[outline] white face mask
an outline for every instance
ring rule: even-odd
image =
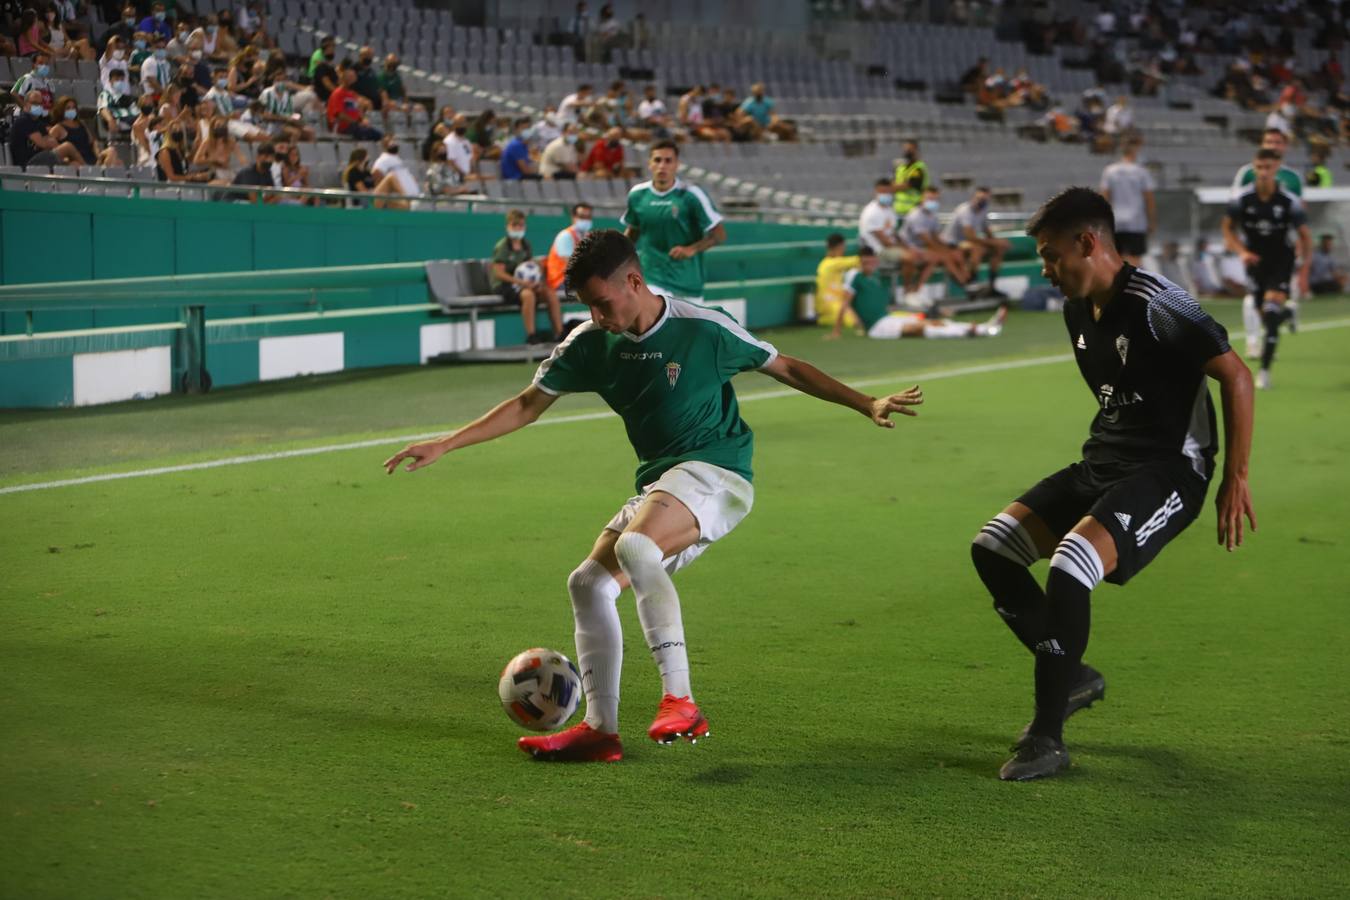
[[[593,223],[592,219],[578,219],[573,226],[577,231],[584,234],[592,228]]]
[[[515,239],[523,239],[526,233],[524,229],[508,229],[507,232],[508,237]]]
[[[114,50],[112,55],[113,59],[119,61],[123,59],[125,55],[124,51],[119,49],[120,50]]]
[[[30,107],[30,114],[35,117],[42,117],[46,116],[47,112],[46,108],[41,105],[34,105]]]
[[[889,206],[893,204],[894,196],[895,195],[887,193],[885,194],[877,194],[876,199],[878,203],[884,206]]]
[[[930,212],[937,212],[941,206],[938,200],[928,200],[923,203],[924,209]]]

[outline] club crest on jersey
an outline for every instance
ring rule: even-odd
[[[679,218],[680,212],[679,208],[675,204],[671,204],[670,209],[670,214],[672,218]]]
[[[1078,338],[1076,344],[1077,349],[1086,349],[1086,344],[1084,338],[1084,336],[1081,332]]]
[[[670,362],[665,365],[665,371],[670,388],[674,389],[681,373],[681,365],[676,362]]]
[[[1123,364],[1127,363],[1126,362],[1129,344],[1129,339],[1125,336],[1121,335],[1116,337],[1115,346]]]

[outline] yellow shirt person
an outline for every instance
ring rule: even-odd
[[[827,240],[827,254],[818,265],[815,298],[815,311],[818,325],[832,327],[840,307],[842,278],[847,271],[860,265],[857,255],[844,256],[846,240],[841,234],[831,234]],[[844,324],[851,328],[857,325],[857,318],[851,311],[846,317]]]

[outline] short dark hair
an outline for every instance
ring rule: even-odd
[[[844,235],[839,233],[832,233],[826,238],[827,247],[831,248],[843,245],[846,243],[846,239]]]
[[[1079,232],[1085,230],[1093,230],[1105,236],[1114,244],[1114,214],[1110,203],[1097,191],[1087,187],[1071,187],[1062,191],[1042,205],[1027,223],[1026,234],[1034,238],[1043,232]]]
[[[1263,137],[1267,134],[1273,133],[1278,134],[1287,141],[1289,137],[1285,130],[1279,127],[1267,127],[1263,129],[1262,135]]]
[[[866,244],[859,247],[857,254],[861,260],[863,258],[874,257],[877,255],[874,249]]]
[[[263,154],[275,156],[276,154],[274,143],[269,142],[263,142],[256,147],[255,155],[263,155]]]
[[[517,208],[511,208],[506,212],[506,222],[526,220],[527,217],[525,212],[521,209]]]
[[[593,207],[591,204],[584,202],[575,203],[571,208],[571,214],[575,215],[584,209],[591,210],[593,211]]]
[[[891,178],[885,177],[877,179],[874,183],[874,187],[889,187],[893,186],[893,182]]]
[[[565,280],[571,291],[576,292],[593,277],[606,280],[622,267],[630,263],[637,264],[637,254],[633,243],[622,232],[611,229],[602,229],[589,233],[578,242],[566,266]]]
[[[980,193],[992,193],[992,189],[988,186],[983,185],[975,187],[975,192]]]
[[[679,148],[675,141],[668,139],[664,139],[656,142],[649,148],[649,156],[659,150],[668,149],[672,151],[678,159],[679,155]]]
[[[1257,151],[1255,158],[1258,160],[1274,160],[1278,161],[1282,159],[1281,154],[1274,150],[1269,148],[1262,148]]]

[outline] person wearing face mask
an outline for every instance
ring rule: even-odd
[[[111,86],[111,72],[121,72],[124,77],[129,77],[129,70],[130,66],[127,56],[126,46],[120,38],[113,38],[109,42],[103,56],[100,61],[100,79],[102,86],[106,89]]]
[[[371,126],[366,116],[366,111],[369,107],[369,101],[357,94],[353,87],[357,77],[356,68],[348,63],[344,64],[340,75],[341,85],[331,93],[327,105],[327,117],[330,128],[337,133],[361,141],[378,140],[383,136],[380,131]]]
[[[433,196],[451,196],[465,193],[471,190],[464,185],[459,170],[449,163],[445,146],[438,141],[432,146],[430,161],[426,169],[425,179],[427,193]]]
[[[82,161],[78,150],[68,142],[57,140],[50,132],[49,110],[44,104],[41,94],[35,91],[25,96],[24,111],[15,116],[11,126],[9,138],[11,162],[16,166],[39,165],[80,165]]]
[[[923,193],[930,183],[930,178],[927,164],[920,158],[918,142],[910,139],[904,143],[902,150],[903,159],[897,163],[894,175],[896,190],[894,200],[894,210],[898,216],[903,216],[922,201]]]
[[[541,154],[545,147],[555,139],[562,134],[562,122],[557,113],[556,108],[551,105],[546,107],[543,116],[532,124],[528,137],[528,143],[533,154]]]
[[[488,109],[479,113],[471,122],[466,135],[467,139],[475,145],[476,151],[475,160],[496,160],[500,158],[501,148],[495,143],[497,116],[493,110]]]
[[[369,108],[375,111],[382,111],[384,96],[374,62],[374,50],[369,46],[364,46],[360,48],[355,66],[356,76],[352,89],[369,103]]]
[[[624,153],[621,141],[622,130],[616,126],[605,132],[602,140],[593,141],[580,170],[591,178],[617,178],[622,176]]]
[[[130,68],[132,72],[138,72],[143,63],[152,56],[151,41],[151,35],[138,31],[133,37],[129,59]]]
[[[249,163],[237,140],[231,137],[226,122],[218,118],[210,122],[208,136],[198,142],[196,151],[192,158],[192,164],[198,168],[204,168],[212,173],[211,184],[223,185],[232,183],[235,178],[234,162],[243,167]]]
[[[130,132],[132,123],[139,113],[135,99],[130,95],[130,86],[125,72],[121,70],[112,70],[108,87],[99,93],[97,104],[98,115],[103,122],[109,135],[125,134]]]
[[[381,107],[385,114],[386,131],[390,129],[389,115],[395,112],[405,114],[410,112],[413,105],[409,100],[399,70],[400,62],[397,54],[390,53],[386,56],[378,76],[378,85],[381,92]]]
[[[35,91],[41,94],[43,106],[50,107],[54,100],[54,96],[49,79],[51,72],[50,58],[47,54],[39,53],[33,58],[33,68],[16,80],[10,92],[16,96],[25,96]]]
[[[284,78],[284,74],[261,92],[259,99],[263,105],[262,121],[267,123],[274,137],[281,137],[292,142],[301,141],[313,141],[315,137],[315,130],[303,122],[301,115],[296,110],[295,96],[291,91],[291,84]]]
[[[545,302],[553,330],[553,343],[560,339],[562,327],[559,299],[547,282],[530,282],[516,277],[515,272],[521,264],[533,258],[531,245],[526,236],[526,217],[523,211],[513,208],[506,215],[506,235],[495,244],[489,265],[489,279],[493,290],[509,303],[518,303],[521,308],[527,344],[548,343],[549,339],[538,336],[536,330],[536,304],[541,297]]]
[[[141,96],[149,96],[157,100],[172,80],[174,67],[168,58],[168,53],[163,38],[156,38],[149,57],[142,62],[140,72]]]
[[[161,37],[166,41],[173,36],[173,26],[168,17],[164,3],[154,3],[151,8],[151,13],[140,21],[136,30]]]
[[[740,110],[751,118],[766,132],[772,134],[782,141],[796,141],[797,133],[795,123],[780,118],[775,112],[775,101],[767,95],[764,83],[756,83],[751,86],[751,95],[741,103]]]
[[[56,100],[51,112],[51,125],[49,133],[56,141],[68,143],[76,149],[81,158],[82,164],[91,165],[121,165],[116,153],[112,147],[101,149],[97,138],[79,118],[77,104],[73,97],[63,96]]]
[[[570,123],[564,127],[562,134],[555,138],[544,148],[539,161],[539,172],[545,179],[556,180],[575,179],[578,173],[579,155],[576,148],[579,136],[579,130],[577,125]]]
[[[555,236],[545,260],[545,282],[552,291],[561,294],[564,286],[566,267],[577,245],[591,229],[593,224],[593,208],[588,204],[583,202],[573,206],[571,210],[571,224]]]
[[[382,151],[371,166],[371,171],[377,180],[376,194],[391,194],[407,198],[419,196],[421,192],[416,179],[408,165],[399,155],[400,146],[392,135],[382,141]],[[392,200],[376,200],[375,208],[409,209],[409,200]],[[390,182],[389,189],[383,190],[386,182]]]
[[[858,238],[860,246],[869,247],[883,263],[900,266],[903,280],[907,284],[911,283],[915,275],[916,253],[899,242],[897,235],[898,220],[894,210],[894,185],[889,179],[881,178],[874,184],[874,198],[862,208],[859,218]]]
[[[133,152],[133,165],[138,168],[151,167],[160,148],[160,134],[153,126],[157,118],[155,101],[142,97],[139,102],[139,116],[132,122],[131,137]],[[177,92],[178,88],[170,88],[164,95],[164,99],[168,99]]]
[[[869,338],[884,340],[919,337],[933,339],[983,337],[992,337],[1000,334],[1007,315],[1007,307],[1001,307],[996,315],[984,323],[961,322],[914,313],[890,311],[892,289],[876,274],[879,260],[871,247],[861,247],[858,254],[859,265],[844,274],[840,289],[840,309],[828,338],[837,340],[841,335],[843,322],[855,314]]]
[[[263,67],[259,60],[256,47],[249,46],[239,53],[231,60],[227,73],[228,87],[233,95],[256,99],[261,92]]]
[[[139,18],[134,4],[128,4],[122,7],[120,16],[101,37],[98,47],[100,53],[106,52],[107,46],[115,37],[128,45],[133,39],[138,27]]]
[[[899,236],[901,243],[915,252],[923,266],[921,273],[914,284],[905,286],[907,291],[921,292],[935,268],[940,265],[959,283],[963,284],[969,281],[969,274],[961,252],[947,246],[941,239],[941,226],[938,215],[940,207],[940,189],[934,185],[926,189],[923,202],[907,214],[900,228]],[[926,305],[926,297],[906,297],[911,306]]]
[[[944,234],[944,240],[950,246],[959,247],[966,256],[969,274],[967,285],[975,278],[981,261],[987,257],[990,275],[988,286],[975,293],[967,289],[968,295],[1007,299],[1007,295],[997,288],[996,281],[1002,260],[1011,245],[1009,241],[994,236],[989,221],[989,206],[991,191],[987,186],[976,187],[971,199],[956,208]]]
[[[513,136],[503,148],[500,163],[500,176],[503,181],[538,180],[541,178],[537,164],[531,158],[526,136],[531,125],[531,120],[527,117],[519,117],[513,124]]]
[[[447,162],[456,168],[464,182],[474,181],[478,178],[476,170],[477,155],[475,146],[467,138],[467,116],[462,113],[453,116],[451,132],[442,140],[447,152]]]
[[[237,186],[275,187],[271,169],[276,157],[274,145],[265,141],[256,148],[254,164],[241,169],[234,177],[232,183]],[[232,193],[232,199],[243,199],[247,202],[256,203],[258,199],[258,192]],[[269,205],[279,203],[280,195],[269,192],[262,195],[262,202]]]

